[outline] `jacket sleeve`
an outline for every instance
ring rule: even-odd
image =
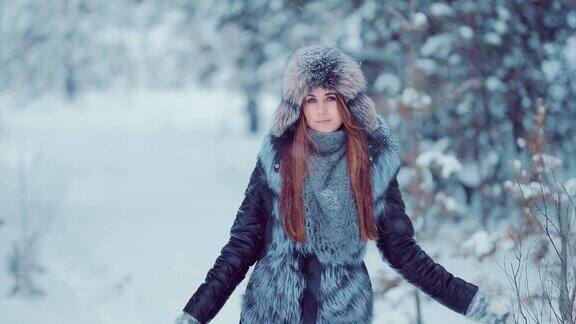
[[[191,315],[201,323],[206,323],[213,319],[223,306],[239,283],[244,279],[248,270],[257,260],[262,247],[265,227],[265,216],[262,209],[261,186],[263,171],[259,158],[252,173],[242,202],[238,210],[230,231],[230,236],[229,240],[222,249],[213,266],[208,272],[203,283],[199,286],[182,311]]]
[[[442,265],[435,262],[415,241],[413,224],[405,211],[405,207],[396,177],[394,176],[385,193],[386,208],[384,214],[377,217],[377,227],[378,237],[376,244],[382,258],[406,280],[437,301],[455,312],[465,315],[471,301],[479,287],[449,273]]]

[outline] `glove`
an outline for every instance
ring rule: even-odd
[[[464,317],[483,323],[492,324],[503,324],[512,323],[511,309],[508,303],[505,302],[503,298],[490,294],[482,290],[478,290],[476,294],[473,298]]]
[[[185,312],[183,312],[174,320],[174,324],[201,324],[198,320],[191,315]]]

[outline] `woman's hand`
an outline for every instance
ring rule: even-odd
[[[512,323],[511,308],[504,298],[490,294],[482,290],[478,290],[477,294],[473,298],[465,316],[471,319],[476,320],[482,323],[495,324],[503,324]]]
[[[185,312],[183,312],[174,320],[174,324],[200,324],[200,322],[195,318],[189,314]]]

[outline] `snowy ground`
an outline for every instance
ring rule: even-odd
[[[46,99],[20,112],[5,112],[0,115],[0,228],[0,323],[126,323],[171,323],[201,282],[228,238],[228,232],[245,189],[263,133],[253,137],[245,136],[240,97],[223,92],[190,89],[180,92],[93,95],[81,98],[76,105],[63,104],[54,99]],[[8,293],[14,282],[5,265],[13,243],[22,234],[18,178],[18,163],[27,167],[25,177],[30,206],[31,226],[42,228],[38,253],[44,273],[36,276],[36,282],[46,293],[46,297],[35,299],[9,298]],[[470,259],[443,256],[437,260],[456,275],[475,283],[487,280],[504,282],[504,276],[491,261],[480,264]],[[405,292],[398,290],[388,298],[376,302],[376,323],[408,324],[414,313],[413,298],[401,297]],[[425,323],[468,323],[461,316],[423,295]],[[212,323],[238,323],[240,309],[240,295],[247,283],[244,279]],[[381,273],[391,277],[395,273],[383,262],[372,242],[365,260],[373,280]],[[441,251],[447,244],[460,244],[457,227],[446,227],[445,238],[421,244],[427,252]],[[265,98],[266,123],[275,105],[275,98]],[[403,289],[408,291],[412,287],[405,284]]]

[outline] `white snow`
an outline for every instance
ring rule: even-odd
[[[458,179],[463,183],[470,187],[478,187],[480,183],[481,178],[479,168],[477,163],[467,162],[464,163],[462,168],[458,174]]]
[[[505,34],[507,32],[508,28],[508,27],[505,21],[499,20],[494,21],[492,28],[493,26],[494,31],[501,35]]]
[[[451,7],[444,3],[438,2],[434,3],[430,6],[430,11],[433,16],[438,17],[448,16],[452,16],[454,15],[454,11]]]
[[[459,201],[454,197],[447,195],[445,192],[441,191],[435,195],[435,200],[443,205],[446,210],[452,213],[463,215],[465,215],[466,209],[466,207],[459,203]]]
[[[543,153],[541,154],[532,154],[532,160],[536,166],[536,171],[541,172],[551,172],[552,169],[557,169],[563,165],[563,161],[558,158],[548,154]]]
[[[494,248],[494,240],[489,233],[483,230],[480,230],[471,235],[469,239],[465,241],[462,245],[462,250],[473,253],[476,257],[482,257],[486,255],[491,252]]]
[[[453,49],[453,44],[454,38],[451,33],[445,32],[447,33],[442,33],[428,37],[423,45],[420,50],[422,55],[426,57],[434,56],[440,58],[447,58],[451,53]]]
[[[576,201],[576,178],[569,178],[562,183],[562,186],[560,186],[559,191],[563,194],[563,198],[565,198],[567,202],[568,201],[573,200],[571,201]]]
[[[536,181],[532,181],[526,184],[525,183],[521,183],[509,181],[506,181],[504,185],[508,188],[513,190],[517,195],[518,197],[522,197],[527,200],[533,197],[542,197],[542,195],[547,196],[550,192],[550,188],[547,186],[540,183]]]
[[[551,85],[550,86],[548,91],[550,95],[554,100],[561,101],[568,95],[568,91],[566,87],[562,84],[555,83]]]
[[[484,41],[485,39],[486,43],[494,45],[500,45],[502,40],[500,36],[500,35],[494,32],[487,32],[484,36]]]
[[[521,137],[518,137],[516,143],[517,141],[518,146],[522,148],[526,147],[527,143],[525,139]]]
[[[438,65],[436,61],[432,59],[424,58],[419,58],[421,59],[416,59],[414,63],[414,66],[418,68],[424,72],[428,75],[431,75],[437,71],[438,67]]]
[[[572,28],[576,28],[576,13],[575,11],[572,11],[568,12],[566,17],[568,25]]]
[[[509,19],[511,15],[509,11],[506,7],[499,5],[496,8],[496,10],[500,19],[504,20],[508,20]]]
[[[473,29],[468,26],[464,25],[460,27],[458,31],[459,31],[459,35],[464,39],[468,40],[472,39],[472,38],[474,34]]]
[[[424,28],[427,24],[428,23],[428,19],[426,15],[424,13],[420,12],[416,12],[413,17],[413,22],[415,27],[420,29]]]
[[[549,81],[553,81],[561,72],[562,68],[561,63],[557,60],[544,60],[541,64],[542,72],[543,70],[544,74]]]
[[[522,169],[522,162],[520,160],[516,159],[513,159],[509,161],[509,164],[514,172],[520,172]]]
[[[421,93],[417,90],[412,87],[405,87],[401,95],[400,99],[403,104],[410,106],[414,108],[423,108],[431,103],[431,97],[424,93]]]
[[[230,93],[186,88],[180,93],[134,93],[127,96],[95,95],[84,98],[78,104],[47,107],[41,103],[22,112],[4,114],[0,156],[7,157],[0,161],[0,190],[5,200],[15,202],[0,206],[0,212],[5,222],[0,228],[0,254],[3,266],[13,242],[22,232],[16,206],[16,162],[20,156],[31,165],[33,203],[41,203],[49,197],[55,208],[48,223],[35,225],[41,228],[40,262],[45,268],[45,274],[37,276],[37,283],[47,294],[45,298],[30,300],[6,297],[14,279],[5,271],[1,272],[0,323],[169,323],[178,315],[190,296],[202,281],[225,242],[255,160],[261,136],[249,137],[244,134],[239,96]],[[237,295],[226,304],[215,323],[229,323],[239,318],[239,300]]]
[[[441,176],[444,178],[448,178],[451,174],[459,172],[462,170],[462,165],[456,157],[452,154],[446,154],[441,151],[437,150],[427,150],[420,153],[417,158],[415,163],[418,167],[425,168],[431,168],[435,166],[439,167],[441,171]]]
[[[486,78],[485,83],[487,89],[491,91],[502,91],[506,89],[506,86],[498,77],[494,76],[490,76]]]
[[[397,75],[392,73],[383,73],[378,76],[374,84],[375,90],[391,95],[397,94],[401,89],[401,82]]]

